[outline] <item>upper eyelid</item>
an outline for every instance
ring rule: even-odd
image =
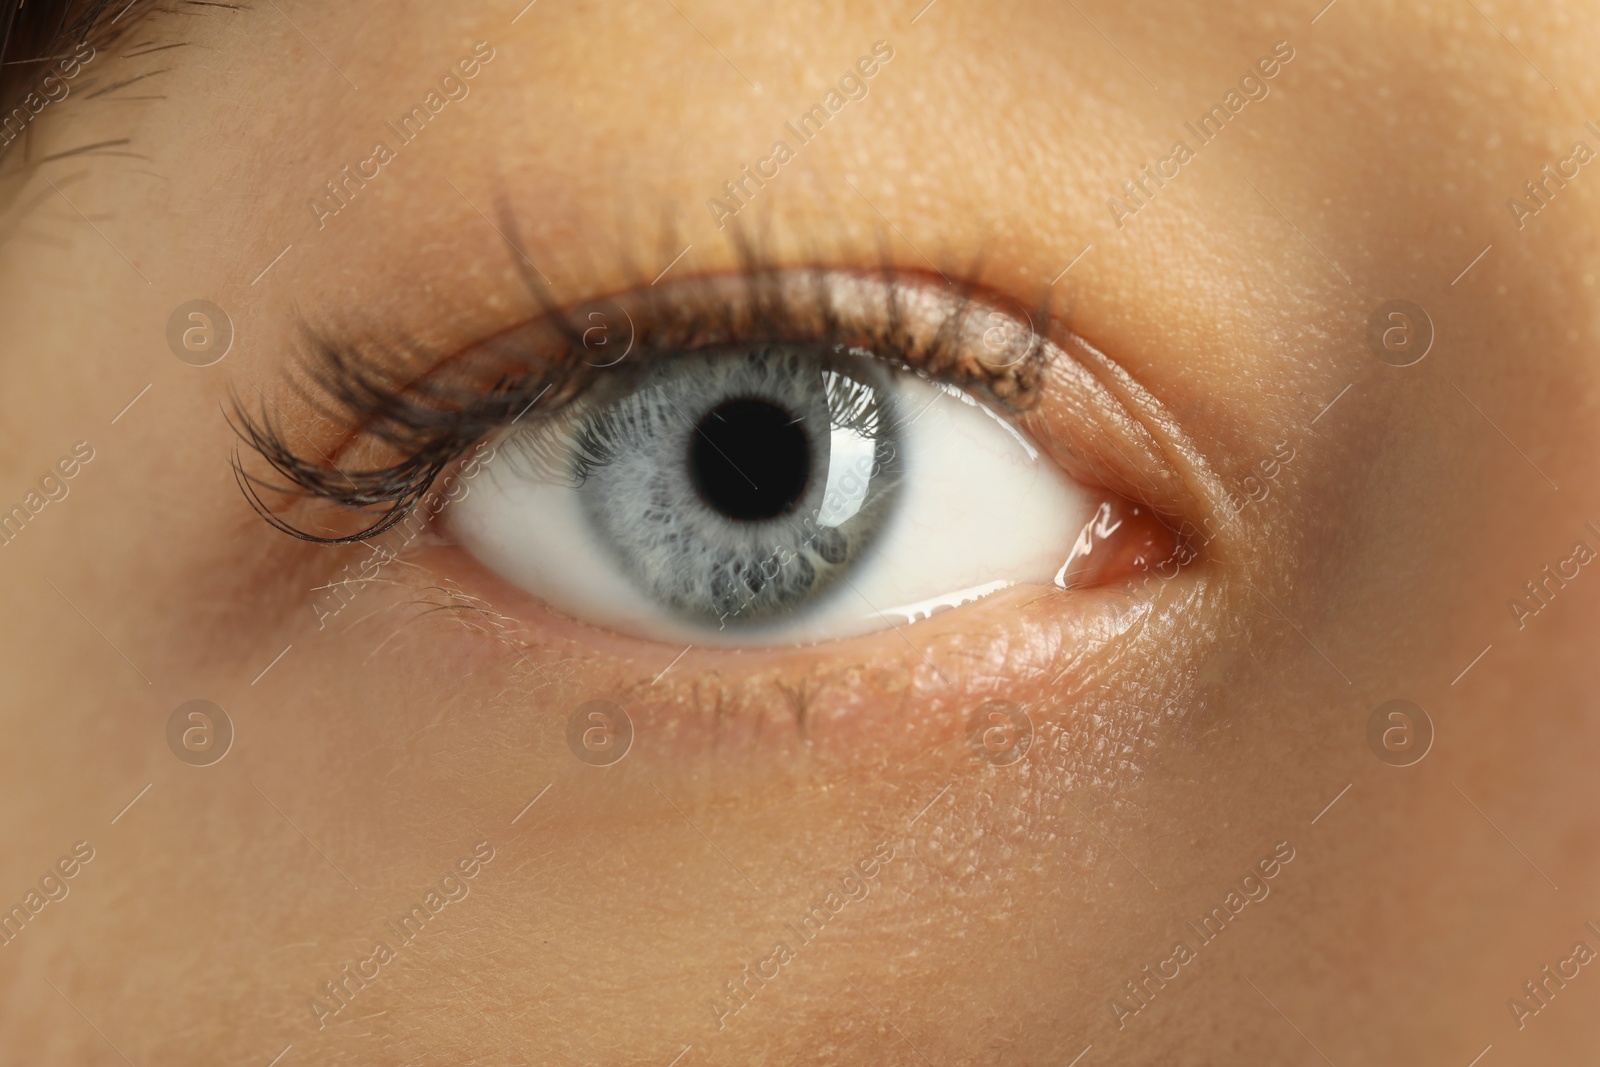
[[[1078,334],[1062,329],[1043,311],[1033,319],[1029,350],[1035,353],[1032,395],[1046,401],[1036,407],[1008,411],[1007,416],[1073,478],[1148,505],[1174,528],[1207,516],[1206,556],[1229,556],[1244,533],[1226,521],[1212,533],[1208,520],[1228,514],[1221,508],[1226,492],[1204,456],[1158,399],[1144,388],[1138,377]],[[405,498],[393,494],[384,501],[397,501],[385,515],[382,529],[404,520],[435,483],[479,441],[504,426],[512,411],[506,406],[498,418],[483,420],[437,454],[437,462],[407,485]],[[984,313],[999,304],[974,285],[969,295],[952,294],[919,271],[864,271],[843,268],[832,274],[874,282],[927,296],[932,305]],[[236,469],[255,509],[278,528],[306,540],[344,544],[379,532],[375,527],[347,536],[319,537],[295,528],[271,513],[237,465]],[[715,296],[716,287],[748,285],[748,277],[720,275],[685,280],[683,291]],[[485,343],[514,344],[519,331],[552,325],[537,319],[491,336]],[[948,315],[920,325],[924,339],[952,321]],[[727,330],[733,314],[724,302],[714,330]],[[954,350],[948,329],[943,344],[921,351],[936,355]],[[349,479],[345,474],[310,464],[317,477]],[[672,288],[661,288],[656,298],[669,306],[677,302]],[[562,309],[570,313],[606,302],[602,299]],[[339,502],[336,493],[301,492]]]
[[[919,272],[865,272],[847,269],[802,268],[697,277],[677,287],[630,292],[580,305],[580,310],[610,304],[626,312],[640,295],[645,322],[662,323],[661,307],[689,303],[720,308],[724,317],[714,323],[720,332],[706,330],[707,320],[697,320],[690,336],[675,335],[670,328],[643,341],[652,353],[754,340],[811,341],[860,351],[881,360],[896,354],[905,366],[958,387],[985,389],[1008,407],[1029,407],[1040,385],[1045,336],[1032,325],[1044,313],[1032,313],[972,284],[949,291]],[[991,317],[999,314],[1018,328],[996,345],[985,345],[982,338],[995,329]]]
[[[265,402],[250,414],[236,398],[231,417],[246,447],[263,457],[281,482],[248,473],[235,455],[235,473],[253,508],[277,528],[311,541],[343,543],[374,535],[404,518],[433,480],[473,443],[526,413],[523,400],[556,391],[542,410],[559,409],[616,369],[575,357],[586,316],[595,308],[622,308],[647,328],[640,359],[720,343],[785,340],[856,347],[962,388],[980,388],[1005,406],[1025,407],[1038,397],[1048,356],[1047,313],[1006,309],[1002,297],[975,284],[938,286],[920,272],[810,267],[705,275],[558,308],[542,290],[534,293],[547,313],[442,358],[418,345],[349,344],[308,331],[313,346],[306,379],[296,386],[314,411],[343,426],[345,441],[306,451],[292,443],[295,433]],[[371,526],[349,535],[325,537],[294,528],[275,514],[261,494],[273,491],[320,498],[350,507],[389,506]],[[388,446],[390,462],[356,470],[336,465],[363,435]],[[997,346],[990,344],[995,314],[1018,327]]]

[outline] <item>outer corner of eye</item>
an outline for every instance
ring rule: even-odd
[[[712,646],[782,646],[848,637],[906,623],[1014,586],[1076,584],[1086,572],[1084,536],[1110,538],[1104,493],[1074,482],[1015,427],[967,393],[821,345],[767,343],[706,349],[649,365],[621,391],[551,421],[506,433],[447,519],[462,547],[506,581],[572,618],[634,636]]]

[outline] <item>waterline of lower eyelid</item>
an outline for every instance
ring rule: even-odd
[[[1009,579],[999,579],[965,589],[894,608],[866,613],[862,618],[894,618],[898,621],[909,624],[928,618],[940,611],[961,606],[1014,586],[1020,583]]]

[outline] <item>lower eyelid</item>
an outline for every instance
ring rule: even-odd
[[[1192,646],[1184,631],[1199,624],[1193,612],[1151,611],[1152,604],[1196,595],[1193,583],[1162,581],[1152,592],[1131,596],[1118,587],[1073,592],[1022,588],[949,612],[907,630],[795,649],[735,650],[677,646],[628,638],[564,618],[531,599],[513,595],[453,545],[416,547],[394,573],[411,591],[396,608],[405,624],[366,622],[352,633],[396,665],[379,671],[414,678],[449,664],[450,686],[461,686],[456,714],[494,718],[534,713],[533,727],[521,729],[537,754],[563,761],[564,714],[588,700],[604,699],[626,710],[636,735],[629,759],[665,776],[712,776],[728,789],[746,778],[758,793],[777,775],[804,774],[814,783],[855,778],[895,754],[936,749],[966,766],[968,719],[986,701],[999,700],[1025,710],[1042,746],[1071,746],[1029,759],[1063,760],[1107,783],[1135,770],[1138,761],[1121,751],[1134,735],[1123,731],[1111,747],[1102,743],[1113,719],[1123,718],[1116,695],[1131,678],[1148,687],[1165,675],[1146,676],[1137,649],[1159,647],[1169,659]],[[1168,663],[1166,685],[1186,675]],[[1082,717],[1104,705],[1096,714],[1112,716],[1096,724]]]
[[[559,738],[562,709],[595,698],[616,701],[634,717],[637,736],[634,758],[676,775],[697,766],[724,779],[753,774],[753,789],[779,758],[785,767],[803,752],[823,777],[854,775],[910,743],[962,753],[966,717],[986,699],[1006,700],[1027,709],[1036,727],[1070,736],[1075,766],[1096,766],[1095,731],[1060,718],[1082,700],[1100,701],[1120,683],[1107,666],[1142,647],[1166,646],[1168,631],[1185,620],[1149,606],[1188,591],[1177,569],[1138,581],[1135,593],[1103,580],[1131,550],[1159,545],[1164,526],[1148,510],[1135,517],[1126,503],[1117,515],[1126,544],[1111,538],[1094,574],[1075,590],[1019,589],[946,613],[906,630],[797,649],[742,651],[688,648],[623,637],[568,619],[503,584],[455,546],[424,534],[400,555],[403,565],[388,572],[413,592],[394,612],[380,612],[377,592],[354,634],[413,670],[451,663],[452,677],[479,677],[498,692],[526,692],[545,732]],[[479,482],[466,474],[463,460],[456,485],[470,496]],[[1107,781],[1127,769],[1115,762],[1102,768]],[[485,714],[505,714],[498,700],[484,702]],[[443,622],[452,615],[468,625]]]

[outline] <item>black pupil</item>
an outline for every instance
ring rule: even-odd
[[[790,411],[761,399],[733,399],[716,406],[700,422],[690,444],[689,467],[694,486],[709,506],[730,518],[742,521],[760,521],[774,518],[792,509],[803,495],[811,473],[811,459],[808,435]]]

